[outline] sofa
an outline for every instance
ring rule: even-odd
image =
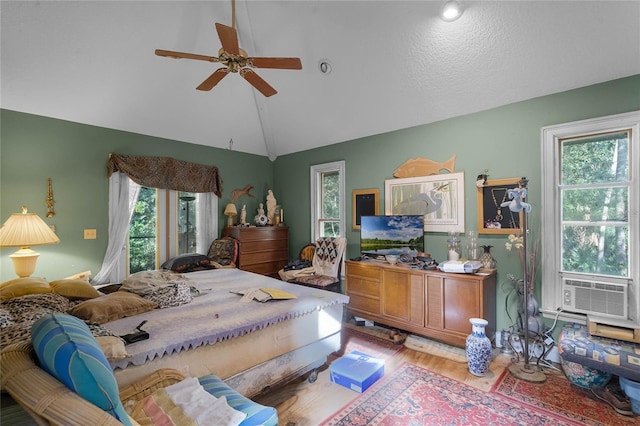
[[[9,393],[39,425],[138,425],[136,413],[140,413],[142,403],[154,397],[158,391],[183,383],[187,378],[177,370],[161,369],[119,390],[112,370],[99,345],[84,322],[67,314],[51,313],[43,317],[33,325],[31,342],[22,342],[8,346],[0,353],[1,377],[2,390]],[[278,425],[277,410],[256,403],[236,392],[214,374],[196,378],[204,391],[218,399],[224,398],[231,411],[242,413],[243,420],[237,424],[242,426],[257,425]],[[145,416],[142,423],[151,424]]]

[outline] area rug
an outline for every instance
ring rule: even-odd
[[[500,392],[485,392],[409,363],[403,363],[392,373],[388,374],[365,392],[321,424],[321,426],[353,426],[376,425],[394,426],[403,425],[590,425],[631,424],[625,421],[634,419],[618,416],[623,423],[610,423],[616,414],[605,405],[600,405],[601,416],[593,420],[582,413],[582,407],[578,405],[575,413],[566,408],[559,412],[528,402],[520,401],[512,395],[508,397]],[[517,385],[512,390],[517,392]]]
[[[562,373],[546,372],[546,381],[542,384],[530,383],[516,378],[506,370],[504,374],[497,380],[492,391],[510,400],[552,412],[586,425],[640,425],[640,419],[621,415],[617,413],[605,403],[595,398],[590,390],[581,388],[570,383]]]
[[[338,357],[356,350],[377,358],[387,359],[405,349],[403,345],[397,345],[389,338],[387,334],[366,332],[353,327],[344,327],[342,331],[342,342],[341,351],[336,354]]]

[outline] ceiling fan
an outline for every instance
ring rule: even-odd
[[[274,95],[278,92],[256,73],[251,68],[292,69],[297,70],[302,69],[301,59],[297,58],[273,57],[249,57],[246,51],[239,47],[238,36],[235,27],[235,0],[232,0],[232,27],[217,23],[215,25],[222,46],[218,52],[218,57],[166,50],[156,49],[155,55],[179,59],[183,58],[222,63],[223,67],[217,69],[196,88],[197,90],[208,91],[214,87],[225,77],[230,73],[238,73],[266,97]]]

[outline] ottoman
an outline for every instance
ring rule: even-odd
[[[605,384],[614,375],[636,381],[640,381],[640,344],[612,339],[604,337],[590,335],[586,326],[574,323],[566,323],[562,329],[558,341],[558,350],[563,368],[568,378],[576,385],[588,388]]]

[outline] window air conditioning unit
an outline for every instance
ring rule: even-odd
[[[562,283],[563,305],[564,310],[582,313],[626,319],[628,312],[628,289],[627,284],[608,283],[596,281],[566,278],[563,278]]]

